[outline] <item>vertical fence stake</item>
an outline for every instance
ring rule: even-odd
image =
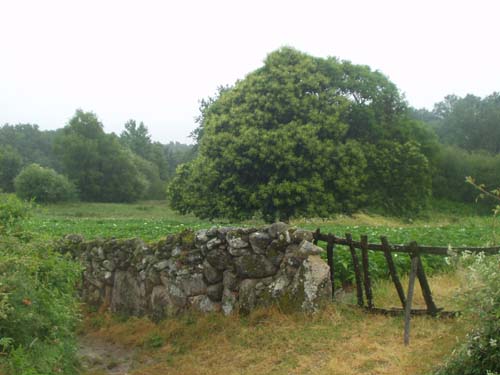
[[[363,266],[365,291],[367,300],[368,308],[373,308],[374,306],[373,302],[373,298],[371,286],[371,282],[369,270],[368,246],[368,238],[366,235],[362,235],[361,238],[362,260]]]
[[[350,233],[346,233],[345,235],[348,243],[352,259],[355,275],[357,295],[357,300],[358,306],[363,307],[364,303],[363,296],[362,277],[361,275],[359,261],[356,252],[356,250],[352,242],[352,236]]]
[[[431,291],[424,269],[420,256],[417,256],[418,264],[417,275],[419,282],[421,286],[423,296],[427,306],[427,310],[430,315],[434,316],[438,313],[438,309],[433,300]]]
[[[313,235],[313,244],[316,245],[318,244],[320,233],[320,228],[317,228]]]
[[[327,249],[327,260],[330,270],[330,277],[332,288],[332,300],[334,299],[335,293],[335,289],[334,280],[335,272],[334,268],[333,257],[335,245],[335,236],[332,234],[328,234]]]
[[[414,292],[415,280],[418,269],[418,254],[412,251],[411,256],[411,265],[406,303],[405,310],[404,338],[404,344],[405,346],[409,345],[410,324],[411,314],[412,301]],[[415,250],[416,248],[416,243],[413,242],[412,245]]]
[[[393,281],[395,285],[398,295],[402,305],[403,309],[405,308],[406,300],[402,284],[401,283],[396,270],[392,256],[390,246],[386,237],[382,235],[381,241],[384,253],[387,263],[390,274]]]

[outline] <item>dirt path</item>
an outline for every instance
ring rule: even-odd
[[[126,375],[130,374],[134,360],[136,355],[136,351],[114,344],[108,342],[99,338],[88,335],[86,336],[81,336],[78,341],[78,356],[83,368],[83,374],[106,375]]]

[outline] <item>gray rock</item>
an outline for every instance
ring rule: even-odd
[[[228,289],[232,291],[236,291],[237,290],[238,282],[237,275],[228,270],[227,270],[223,272],[223,282],[224,288]]]
[[[222,298],[223,290],[224,288],[222,283],[218,283],[218,284],[211,285],[207,287],[207,295],[212,301],[216,302],[220,302]]]
[[[109,271],[106,271],[104,275],[104,279],[105,281],[108,285],[113,284],[113,273]]]
[[[104,268],[108,271],[114,271],[115,267],[115,265],[113,261],[105,259],[102,264]]]
[[[228,289],[224,289],[223,291],[221,308],[225,316],[230,315],[237,310],[238,306],[237,301],[237,293],[233,292]]]
[[[228,250],[231,255],[237,257],[245,255],[251,254],[251,250],[248,246],[248,248],[231,248],[231,246]]]
[[[237,258],[235,258],[234,262],[238,276],[242,278],[261,278],[274,275],[277,269],[267,258],[261,255],[253,254],[249,255],[245,255]]]
[[[245,248],[249,246],[249,243],[238,237],[234,237],[236,238],[231,238],[227,241],[230,248],[237,249]]]
[[[265,232],[255,232],[251,234],[250,233],[249,240],[252,248],[255,253],[262,254],[266,254],[267,247],[268,247],[272,240],[271,236],[267,233]]]
[[[239,311],[244,314],[250,313],[256,306],[256,285],[259,280],[251,279],[245,279],[240,283],[239,294]]]
[[[195,233],[196,242],[200,244],[204,244],[204,243],[208,242],[209,238],[207,234],[208,231],[206,230],[200,230]]]
[[[321,254],[324,250],[320,247],[319,247],[308,241],[304,240],[300,243],[298,251],[300,254],[307,255],[317,255]]]
[[[207,287],[204,281],[202,273],[188,275],[182,278],[178,277],[176,280],[176,283],[180,288],[186,296],[194,296],[206,293]]]
[[[232,261],[231,257],[226,251],[219,249],[215,249],[207,253],[206,260],[216,269],[221,271],[227,268],[231,265]]]
[[[218,228],[216,226],[212,226],[208,231],[207,229],[206,235],[209,237],[215,237],[217,234]]]
[[[171,255],[173,257],[178,257],[180,256],[182,252],[182,248],[179,246],[177,246],[172,250]]]
[[[167,268],[171,262],[170,260],[163,260],[165,261],[161,261],[154,265],[154,268],[159,271],[161,271]]]
[[[172,284],[168,286],[156,286],[152,289],[151,298],[151,305],[152,315],[155,320],[158,320],[166,316],[174,316],[184,309],[187,303],[187,298],[177,286]]]
[[[115,274],[113,289],[111,301],[111,311],[123,313],[128,315],[141,316],[146,312],[146,296],[145,285],[137,279],[137,276],[131,273],[123,271],[116,271]]]
[[[313,232],[306,230],[300,229],[296,229],[298,230],[295,230],[292,236],[293,241],[297,243],[301,243],[303,240],[307,241],[312,242],[314,238],[313,236]]]
[[[220,303],[213,302],[211,299],[204,295],[199,295],[201,296],[190,297],[189,299],[189,303],[193,309],[205,313],[220,311],[221,307]]]
[[[282,222],[275,222],[277,223],[273,223],[268,229],[268,231],[271,237],[274,238],[278,238],[279,234],[283,233],[288,230],[289,227],[290,226]]]
[[[331,299],[332,287],[330,279],[330,273],[328,265],[318,256],[310,256],[305,260],[303,261],[302,265],[296,274],[292,284],[292,292],[296,297],[296,302],[304,312],[313,312],[317,311],[320,305],[329,302]]]
[[[223,276],[223,273],[212,266],[209,262],[205,260],[203,263],[203,274],[208,284],[215,284],[221,281]]]
[[[214,249],[215,248],[222,243],[222,242],[223,241],[218,238],[213,238],[207,242],[206,245],[207,249],[210,250]]]

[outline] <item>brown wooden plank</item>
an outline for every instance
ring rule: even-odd
[[[366,235],[362,235],[360,244],[362,252],[362,260],[364,277],[364,281],[365,291],[367,302],[367,308],[374,308],[373,300],[373,296],[371,286],[371,280],[369,270],[368,243],[368,238]]]
[[[362,307],[364,304],[363,292],[362,279],[358,257],[356,253],[356,250],[352,243],[352,236],[350,233],[346,233],[345,235],[350,251],[354,269],[355,275],[356,286],[357,296],[357,300],[358,306]]]
[[[321,238],[321,233],[320,228],[317,228],[315,232],[313,234],[313,244],[316,245],[318,244],[318,242]]]
[[[487,255],[500,253],[500,246],[495,247],[463,247],[451,248],[451,251],[461,253],[466,251],[474,253],[484,252]],[[418,250],[420,254],[426,254],[448,256],[450,251],[449,247],[422,246],[418,246]],[[391,252],[411,253],[413,250],[409,245],[399,244],[393,244],[391,247]],[[375,251],[384,251],[382,244],[367,244],[367,249]],[[342,245],[349,246],[347,239],[336,237],[335,243],[338,245]],[[318,236],[318,240],[327,242],[328,238],[326,234],[320,233]],[[352,243],[355,248],[361,248],[361,242],[353,241]]]
[[[425,272],[420,256],[417,256],[418,262],[417,275],[421,288],[424,299],[426,303],[429,314],[434,316],[438,313],[438,309],[433,300],[431,290]]]
[[[330,279],[332,287],[332,300],[334,299],[335,293],[335,285],[334,283],[335,273],[333,260],[333,256],[335,244],[335,236],[331,234],[328,235],[327,250],[327,261],[330,271]]]
[[[381,242],[384,249],[384,253],[390,274],[395,286],[400,300],[402,305],[403,309],[405,308],[406,300],[405,294],[402,285],[398,276],[396,268],[392,257],[391,250],[389,243],[386,237],[382,235]]]
[[[411,309],[414,291],[415,281],[416,276],[418,268],[418,256],[414,252],[411,256],[411,266],[409,280],[407,296],[405,308],[405,312],[404,335],[404,345],[409,345],[410,324],[411,316]]]

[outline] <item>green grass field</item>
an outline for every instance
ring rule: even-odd
[[[214,225],[230,225],[259,226],[265,223],[258,221],[249,221],[238,223],[227,221],[214,221],[202,220],[190,215],[180,215],[171,210],[164,201],[149,201],[133,204],[93,203],[78,203],[37,206],[26,224],[26,229],[35,235],[50,238],[58,238],[70,233],[80,234],[87,238],[106,237],[125,238],[138,237],[148,241],[158,240],[169,234],[178,232],[188,228],[197,229],[208,228]],[[480,246],[490,245],[495,241],[492,232],[492,217],[476,215],[473,207],[444,205],[437,202],[433,207],[412,222],[398,218],[388,218],[380,215],[360,213],[352,216],[340,216],[329,219],[295,219],[290,224],[300,227],[313,230],[319,227],[324,232],[331,232],[337,235],[342,235],[349,231],[355,238],[365,233],[373,243],[379,240],[379,236],[386,235],[392,243],[405,243],[413,240],[425,245]]]

